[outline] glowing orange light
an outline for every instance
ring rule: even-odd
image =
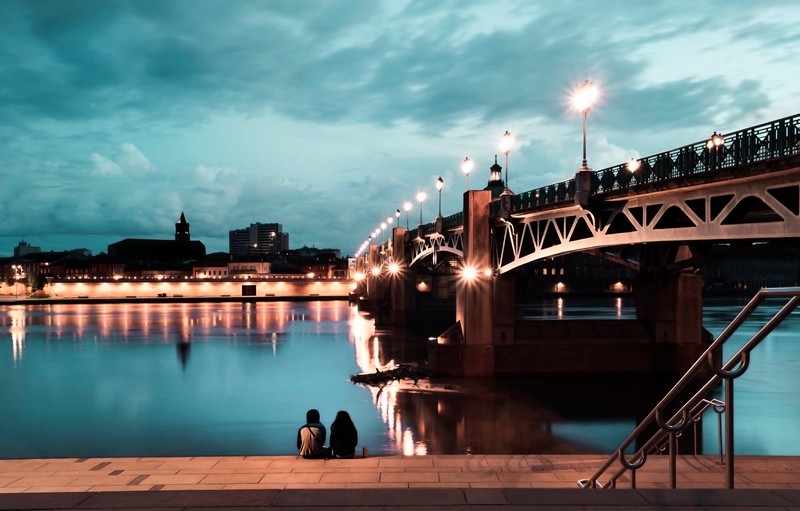
[[[465,281],[470,282],[475,280],[477,276],[477,271],[474,267],[466,266],[462,272],[462,277]]]

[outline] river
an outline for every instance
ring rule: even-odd
[[[295,454],[295,435],[309,407],[318,408],[326,425],[341,408],[349,411],[359,430],[359,445],[372,454],[543,453],[604,453],[613,451],[673,383],[656,379],[611,377],[561,378],[444,379],[392,385],[379,389],[350,384],[349,375],[425,358],[425,344],[415,337],[388,331],[375,331],[374,325],[345,302],[310,302],[3,305],[0,310],[0,458]],[[800,454],[800,395],[797,391],[800,347],[793,335],[800,327],[795,314],[754,351],[752,367],[737,382],[736,449],[739,454]],[[632,299],[566,297],[523,306],[526,317],[615,319],[633,317]],[[732,300],[708,300],[705,309],[705,327],[717,335],[742,305]],[[716,452],[716,421],[704,422],[705,452]]]

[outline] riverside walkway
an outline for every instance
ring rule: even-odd
[[[397,510],[410,508],[487,510],[546,509],[573,510],[648,509],[800,509],[800,457],[737,456],[735,490],[724,489],[724,468],[716,456],[684,456],[679,459],[678,490],[668,489],[667,457],[651,457],[637,475],[637,489],[578,489],[576,481],[589,476],[607,457],[600,455],[432,455],[428,456],[381,456],[343,460],[306,460],[293,456],[39,459],[0,460],[0,510],[15,509],[61,510],[66,509],[198,509],[213,510],[302,509]]]

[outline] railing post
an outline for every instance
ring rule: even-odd
[[[677,443],[676,432],[670,431],[668,436],[669,440],[669,461],[670,465],[669,472],[670,488],[676,489],[677,485]]]
[[[726,410],[725,408],[725,426],[726,432],[725,437],[726,477],[726,486],[729,490],[734,488],[734,394],[733,390],[734,384],[734,377],[724,377]]]

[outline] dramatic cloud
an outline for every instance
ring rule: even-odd
[[[96,253],[124,237],[170,237],[181,210],[187,214],[194,238],[206,242],[210,251],[227,250],[227,231],[258,221],[283,223],[293,245],[334,246],[350,254],[376,224],[441,175],[445,181],[443,211],[456,211],[466,182],[457,165],[467,154],[478,162],[470,184],[484,186],[502,131],[511,130],[517,139],[509,167],[510,187],[519,192],[570,177],[580,162],[580,118],[568,105],[569,90],[589,78],[602,88],[601,102],[589,113],[589,159],[595,169],[699,140],[712,132],[731,130],[797,113],[796,70],[800,61],[800,5],[787,1],[750,2],[713,0],[689,7],[671,2],[479,0],[280,0],[267,2],[199,0],[9,0],[0,2],[0,186],[0,254],[9,253],[20,237],[47,250],[87,246]],[[423,204],[425,220],[436,208]]]

